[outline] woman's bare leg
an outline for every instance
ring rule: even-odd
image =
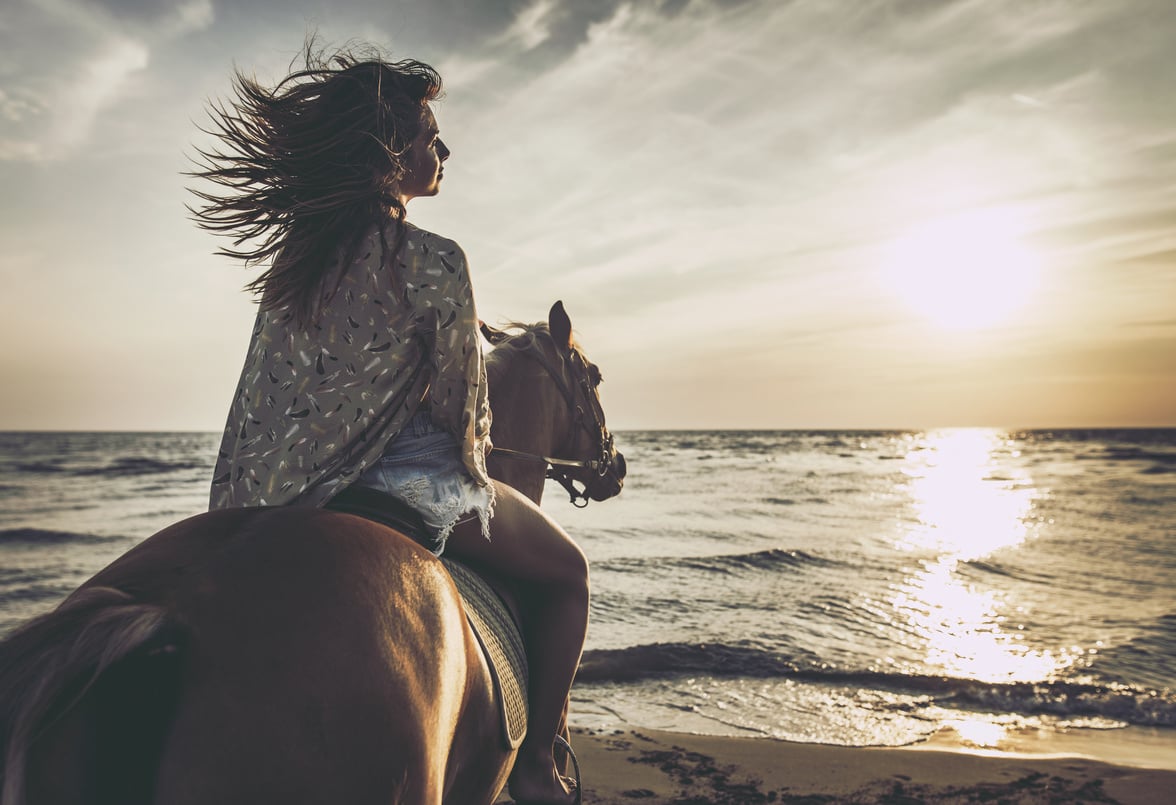
[[[528,601],[524,617],[530,674],[530,715],[527,735],[518,753],[509,788],[515,800],[528,803],[571,803],[574,799],[556,772],[553,751],[554,736],[558,733],[572,682],[580,660],[587,629],[589,600],[588,564],[585,556],[569,536],[530,500],[505,484],[496,483],[497,499],[489,542],[483,537],[477,520],[461,523],[450,536],[445,553],[485,566],[518,584]]]

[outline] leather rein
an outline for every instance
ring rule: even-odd
[[[577,395],[565,380],[562,371],[536,345],[517,350],[521,354],[541,364],[566,401],[573,420],[573,434],[578,427],[599,443],[598,458],[590,460],[566,459],[495,447],[492,453],[502,457],[539,462],[547,464],[546,477],[557,481],[568,493],[572,504],[579,508],[586,507],[590,499],[586,488],[577,490],[570,471],[576,469],[589,469],[602,478],[612,470],[615,462],[614,439],[605,426],[604,415],[582,355],[575,348],[571,352],[571,368],[574,381],[589,411],[577,401]]]

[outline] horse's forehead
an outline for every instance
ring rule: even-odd
[[[546,325],[542,323],[528,326],[522,331],[496,346],[490,354],[492,362],[507,360],[511,361],[529,351],[539,351],[555,361],[556,365],[563,366],[574,372],[574,364],[578,361],[590,369],[595,366],[589,359],[578,342],[571,340],[569,353],[573,359],[569,362],[564,356],[563,351],[555,342]]]

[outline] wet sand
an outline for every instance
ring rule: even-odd
[[[1176,788],[1176,756],[1161,769],[1098,761],[1085,756],[985,755],[925,746],[918,748],[853,748],[784,742],[764,739],[691,735],[652,730],[596,731],[576,729],[572,738],[582,767],[585,805],[752,805],[764,803],[884,803],[888,805],[914,805],[918,803],[1121,803],[1125,805],[1150,805],[1172,801]]]

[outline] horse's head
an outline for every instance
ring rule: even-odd
[[[554,303],[546,323],[511,326],[511,333],[483,326],[483,334],[496,348],[488,357],[490,401],[494,416],[492,436],[496,448],[491,455],[491,474],[537,500],[541,493],[544,472],[564,485],[574,503],[609,499],[620,492],[626,472],[625,456],[617,450],[607,428],[598,389],[603,377],[596,365],[588,361],[572,337],[571,322],[560,301]]]

